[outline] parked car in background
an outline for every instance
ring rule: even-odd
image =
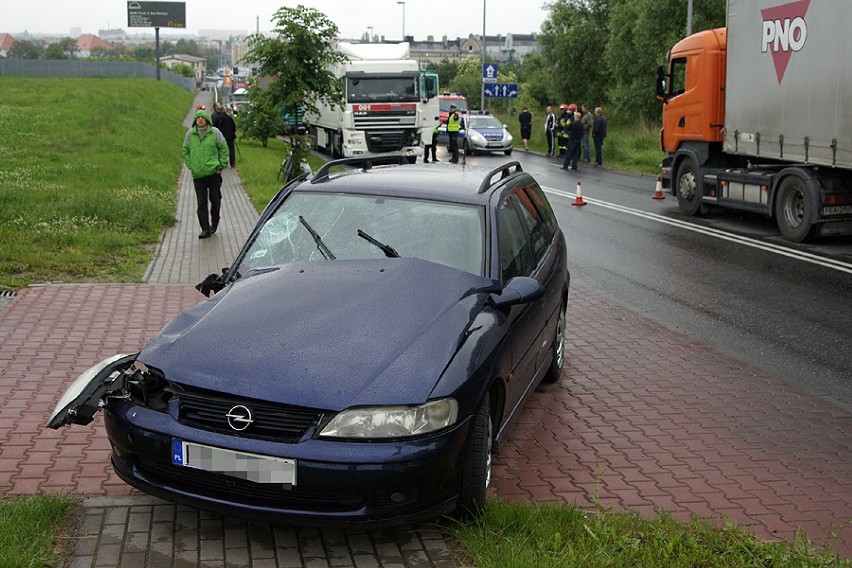
[[[514,161],[491,170],[445,166],[403,165],[371,167],[370,159],[350,158],[328,163],[315,174],[300,174],[271,200],[232,266],[198,286],[213,296],[178,316],[136,354],[117,355],[93,367],[74,382],[58,402],[48,427],[89,423],[102,407],[115,472],[129,484],[152,495],[230,514],[296,523],[404,525],[449,513],[463,518],[477,515],[484,505],[494,451],[498,451],[538,383],[558,381],[565,356],[563,341],[569,285],[565,239],[541,186]],[[330,167],[358,165],[360,170],[329,175]]]
[[[489,114],[478,114],[475,110],[464,116],[464,131],[459,138],[459,143],[467,155],[472,155],[478,152],[491,152],[500,151],[507,155],[511,155],[513,148],[513,136],[509,132],[506,125],[501,123],[497,118]],[[446,127],[442,125],[438,132],[438,143],[448,145],[448,137],[446,131]]]

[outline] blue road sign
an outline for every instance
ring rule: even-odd
[[[497,65],[492,63],[488,63],[483,65],[483,82],[488,83],[496,83],[498,74],[498,69]]]
[[[498,98],[518,98],[518,84],[508,84],[494,83],[496,84],[485,85],[484,90],[485,97]]]

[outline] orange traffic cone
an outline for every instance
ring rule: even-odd
[[[583,206],[587,204],[582,197],[581,186],[581,182],[578,180],[576,188],[576,196],[575,201],[570,205],[575,206]]]
[[[655,193],[652,198],[656,200],[661,200],[666,198],[662,191],[661,181],[661,177],[659,176],[657,177]]]

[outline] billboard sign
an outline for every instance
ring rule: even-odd
[[[179,28],[186,28],[186,17],[185,2],[158,2],[128,1],[127,5],[128,11],[128,27]]]

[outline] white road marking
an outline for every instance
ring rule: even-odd
[[[806,252],[789,249],[782,246],[764,242],[747,237],[736,235],[712,228],[702,227],[683,221],[596,199],[583,196],[583,201],[591,204],[691,231],[720,239],[738,243],[743,245],[814,264],[852,274],[852,264],[819,256]],[[546,192],[558,196],[572,199],[576,197],[575,193],[542,186]]]

